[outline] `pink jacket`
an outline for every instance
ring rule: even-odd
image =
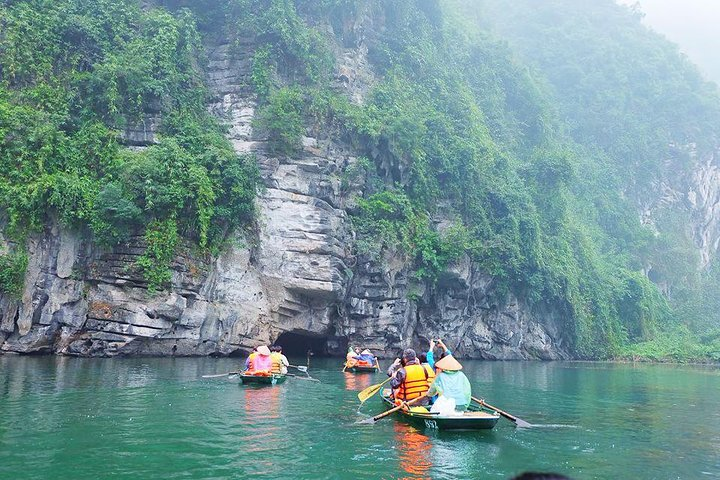
[[[272,360],[270,356],[260,355],[259,354],[254,357],[253,362],[253,370],[257,371],[266,370],[272,370]]]

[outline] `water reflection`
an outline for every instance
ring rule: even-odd
[[[370,386],[374,383],[380,383],[381,380],[377,381],[377,378],[372,374],[357,374],[348,372],[344,372],[345,388],[350,391],[360,391]]]
[[[401,477],[404,480],[418,480],[430,478],[430,470],[433,465],[431,459],[431,442],[429,438],[413,427],[400,422],[394,422],[394,436],[395,444],[399,454],[399,462],[400,470],[408,475]]]
[[[286,446],[288,440],[278,420],[281,416],[281,401],[282,387],[276,386],[241,386],[242,390],[246,423],[248,427],[244,432],[239,452],[242,456],[252,459],[255,468],[271,472],[274,468],[274,463],[278,452]]]
[[[280,403],[281,387],[277,386],[263,386],[259,387],[253,386],[244,386],[244,394],[243,399],[245,412],[248,419],[275,419],[280,417]]]

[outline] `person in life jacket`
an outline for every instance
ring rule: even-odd
[[[417,357],[416,353],[413,349],[409,348],[403,351],[402,361],[397,358],[388,370],[388,376],[391,376],[390,384],[396,401],[408,401],[426,395],[435,376],[433,370],[427,365],[422,365]],[[417,405],[429,405],[429,398],[426,397],[414,404]]]
[[[251,375],[270,375],[272,368],[272,360],[270,356],[271,353],[269,347],[262,345],[256,348],[256,354],[249,363],[247,371],[244,373]]]
[[[282,354],[282,347],[278,345],[272,345],[270,348],[271,353],[270,356],[272,361],[272,365],[271,372],[274,374],[287,374],[287,366],[289,366],[289,363],[285,355]]]
[[[253,364],[255,357],[257,357],[257,347],[254,347],[252,351],[247,358],[245,362],[245,367],[244,369],[245,371],[254,369]]]

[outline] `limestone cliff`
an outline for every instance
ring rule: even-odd
[[[569,358],[571,349],[564,324],[567,318],[563,305],[543,305],[530,308],[524,299],[496,293],[492,279],[468,258],[459,261],[434,284],[413,280],[408,263],[400,258],[368,258],[355,256],[351,247],[354,235],[348,213],[354,195],[363,190],[360,184],[349,190],[341,188],[340,172],[356,161],[359,152],[322,125],[308,125],[301,152],[291,156],[273,155],[264,137],[252,127],[258,104],[250,82],[253,39],[241,39],[239,43],[222,40],[206,45],[209,59],[207,76],[212,95],[210,111],[230,126],[228,135],[238,153],[252,153],[257,157],[265,187],[257,200],[260,213],[256,233],[236,232],[227,248],[215,259],[196,254],[190,246],[181,246],[172,267],[172,289],[152,294],[134,264],[144,248],[142,236],[133,236],[128,243],[109,251],[100,250],[83,234],[52,225],[28,241],[29,263],[21,300],[0,296],[0,348],[1,352],[48,353],[89,356],[136,355],[228,355],[246,351],[258,344],[285,340],[287,348],[313,347],[318,353],[341,354],[348,343],[364,345],[383,356],[396,355],[403,347],[424,345],[428,338],[442,337],[463,356],[488,359]],[[375,16],[361,13],[335,31],[336,87],[360,104],[376,76],[368,56],[368,42],[380,27]],[[127,145],[139,149],[153,141],[159,120],[152,113],[143,125],[130,128],[125,135]]]

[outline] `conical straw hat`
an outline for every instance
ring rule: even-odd
[[[440,360],[435,363],[435,367],[442,370],[453,371],[457,371],[463,368],[461,364],[451,355],[447,355]]]
[[[264,356],[269,356],[271,353],[269,349],[266,345],[262,345],[258,347],[257,348],[257,353]]]

